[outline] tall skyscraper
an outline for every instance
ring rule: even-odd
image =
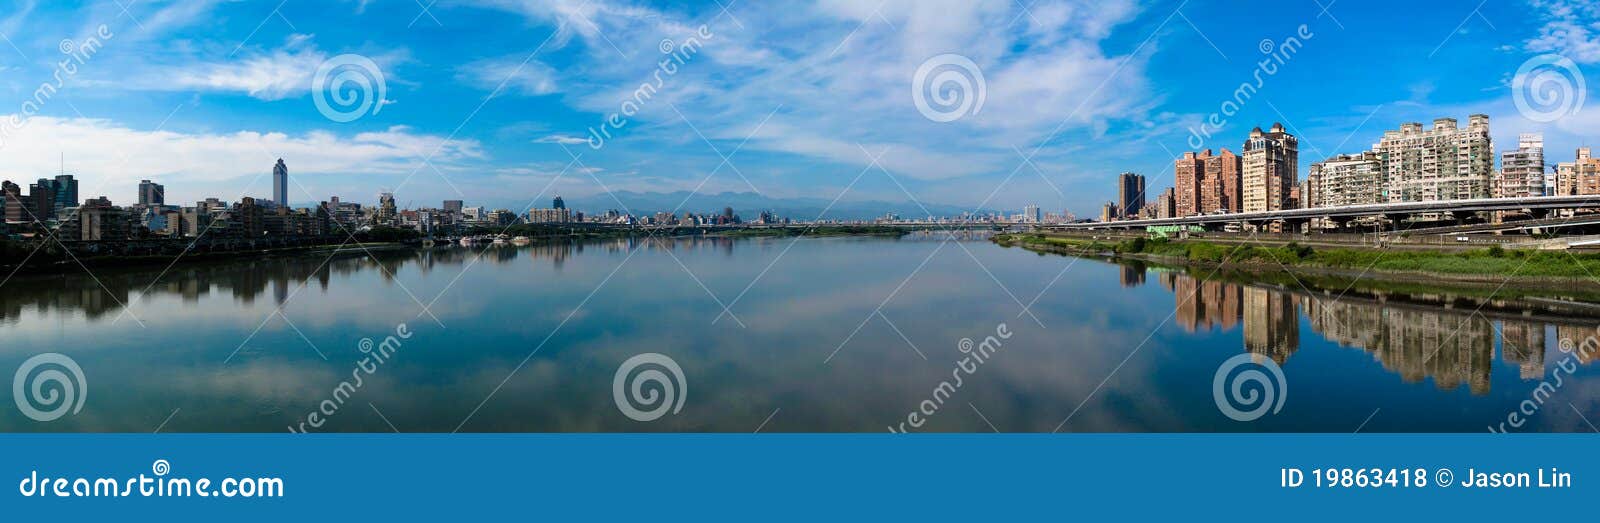
[[[273,201],[280,206],[286,207],[289,205],[288,198],[288,170],[283,159],[279,158],[273,169],[272,183],[273,187]]]
[[[56,210],[78,206],[78,181],[71,175],[63,173],[57,176],[51,183],[53,199],[51,214]]]
[[[1208,149],[1199,153],[1187,152],[1175,162],[1175,210],[1178,216],[1189,216],[1221,212],[1239,212],[1241,208],[1240,183],[1241,158],[1224,147],[1219,155],[1215,155]]]
[[[1119,175],[1117,192],[1118,196],[1117,205],[1123,217],[1136,217],[1144,205],[1145,180],[1144,176],[1130,172],[1126,172]]]
[[[1223,212],[1232,213],[1241,212],[1242,208],[1241,179],[1242,159],[1224,147],[1218,155],[1212,157],[1209,153],[1203,157],[1206,175],[1201,186],[1205,197],[1203,202],[1206,212]]]
[[[142,180],[139,185],[139,192],[138,201],[141,206],[159,206],[164,205],[164,186],[160,184],[154,183],[149,180]]]
[[[1036,205],[1028,205],[1024,207],[1023,216],[1023,221],[1027,223],[1040,223],[1043,221],[1040,207]]]
[[[1514,197],[1545,196],[1545,176],[1543,146],[1543,135],[1539,133],[1525,133],[1520,135],[1518,149],[1501,152],[1501,171],[1494,184],[1494,198]]]
[[[464,207],[464,202],[461,200],[443,200],[443,210],[450,213],[460,215]]]
[[[1289,208],[1292,188],[1297,184],[1298,152],[1298,139],[1285,131],[1281,123],[1275,123],[1269,131],[1264,132],[1258,127],[1253,129],[1244,145],[1241,161],[1241,180],[1242,212],[1274,211]]]
[[[1406,123],[1398,130],[1386,131],[1373,151],[1386,156],[1387,197],[1390,202],[1411,202],[1462,199],[1487,198],[1492,196],[1493,149],[1489,131],[1489,117],[1482,114],[1470,115],[1468,127],[1460,128],[1454,118],[1440,118],[1434,120],[1432,129],[1424,130],[1421,123]]]
[[[1202,214],[1201,195],[1201,183],[1205,177],[1205,163],[1195,152],[1186,152],[1175,161],[1175,170],[1174,205],[1177,216],[1190,216]],[[1211,150],[1206,150],[1205,154],[1209,156]]]
[[[561,196],[555,196],[552,203],[552,209],[566,209],[565,202]]]

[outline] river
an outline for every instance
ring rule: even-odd
[[[139,268],[80,270],[60,276],[16,276],[0,287],[0,369],[10,372],[41,353],[63,354],[82,370],[81,407],[44,422],[9,404],[0,409],[0,432],[53,432],[391,432],[623,432],[636,431],[817,432],[947,431],[976,432],[1366,431],[1471,432],[1488,430],[1589,432],[1600,417],[1600,372],[1582,346],[1600,324],[1600,307],[1555,297],[1498,297],[1331,288],[1041,254],[993,245],[982,235],[926,232],[899,238],[671,238],[304,255]],[[616,376],[626,362],[663,360],[677,366],[652,375],[664,381]],[[1241,355],[1263,380],[1217,379]]]

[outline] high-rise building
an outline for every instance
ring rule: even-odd
[[[26,214],[23,209],[24,201],[20,186],[8,180],[0,184],[0,198],[3,198],[3,218],[5,222],[16,223],[25,221]]]
[[[273,202],[282,207],[286,207],[289,205],[288,196],[288,170],[284,160],[280,158],[273,168],[272,178],[273,194]]]
[[[552,209],[566,209],[566,205],[562,197],[558,195],[554,197],[552,204]]]
[[[1563,162],[1558,165],[1556,171],[1556,195],[1589,195],[1600,194],[1600,158],[1593,158],[1590,147],[1581,147],[1576,150],[1574,162]]]
[[[1036,205],[1028,205],[1024,207],[1023,216],[1023,221],[1027,223],[1040,223],[1043,221],[1040,207]]]
[[[149,180],[142,180],[139,185],[138,203],[142,206],[159,206],[164,205],[164,186],[160,184],[154,183]]]
[[[1556,165],[1554,176],[1554,195],[1576,195],[1576,190],[1575,176],[1576,172],[1576,162],[1561,162]],[[1579,149],[1579,155],[1582,155],[1582,149]]]
[[[1224,147],[1218,155],[1208,149],[1199,153],[1187,152],[1175,162],[1175,175],[1177,182],[1175,189],[1175,209],[1178,216],[1189,216],[1222,212],[1231,213],[1241,211],[1240,184],[1241,158]]]
[[[1302,199],[1305,207],[1335,207],[1381,203],[1387,201],[1384,192],[1385,185],[1383,156],[1370,151],[1357,154],[1340,155],[1311,165]]]
[[[51,182],[53,198],[51,214],[58,210],[78,206],[78,182],[73,175],[65,174],[60,174]]]
[[[1159,194],[1156,201],[1157,213],[1156,217],[1161,219],[1177,217],[1175,206],[1175,192],[1174,188],[1168,188]]]
[[[1202,214],[1201,195],[1201,184],[1205,176],[1205,163],[1195,152],[1186,152],[1175,161],[1175,168],[1174,207],[1178,216],[1190,216]],[[1207,150],[1205,154],[1209,156],[1211,151]]]
[[[1526,133],[1519,136],[1518,149],[1501,152],[1501,171],[1494,181],[1494,198],[1514,197],[1545,196],[1545,176],[1542,133]]]
[[[527,223],[566,223],[570,221],[570,215],[568,210],[563,208],[559,209],[533,209],[528,211],[527,218]]]
[[[1391,202],[1408,202],[1484,198],[1492,197],[1493,152],[1488,116],[1480,114],[1469,115],[1468,127],[1460,128],[1454,118],[1440,118],[1434,120],[1432,129],[1424,130],[1421,123],[1406,123],[1398,130],[1387,131],[1372,150],[1386,157],[1387,198]]]
[[[1100,222],[1110,222],[1116,220],[1120,215],[1117,203],[1108,201],[1103,205],[1100,217]]]
[[[1297,184],[1298,152],[1298,142],[1296,137],[1288,133],[1280,123],[1276,123],[1265,133],[1258,127],[1253,129],[1244,145],[1241,157],[1241,212],[1275,211],[1290,208],[1291,189]]]
[[[1206,176],[1202,186],[1206,198],[1204,207],[1213,212],[1237,213],[1242,211],[1241,177],[1242,167],[1242,159],[1224,147],[1218,155],[1205,157]]]
[[[24,209],[25,221],[42,222],[53,220],[55,216],[54,209],[55,196],[54,183],[49,179],[42,178],[29,186],[29,192],[24,202]]]
[[[461,200],[443,200],[443,210],[449,213],[457,215],[461,214],[465,203]]]
[[[1145,176],[1130,172],[1124,172],[1118,176],[1117,202],[1118,208],[1122,213],[1123,217],[1136,217],[1138,212],[1144,206]]]
[[[240,202],[233,207],[230,212],[230,227],[238,227],[237,232],[247,238],[259,238],[267,232],[266,219],[263,207],[251,197],[243,197]]]
[[[398,210],[393,193],[384,192],[379,194],[379,202],[375,217],[377,223],[383,225],[391,225],[398,215]]]

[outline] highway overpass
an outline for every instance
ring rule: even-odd
[[[1296,225],[1315,219],[1329,219],[1339,223],[1362,217],[1381,217],[1401,221],[1420,214],[1451,215],[1464,218],[1478,212],[1502,211],[1525,212],[1541,217],[1555,210],[1600,209],[1600,195],[1576,195],[1572,196],[1552,196],[1450,200],[1372,204],[1340,207],[1305,208],[1255,212],[1215,214],[1170,218],[1044,225],[1043,228],[1057,230],[1132,229],[1154,226],[1191,225],[1205,227],[1216,227],[1229,224],[1258,225],[1280,222]]]

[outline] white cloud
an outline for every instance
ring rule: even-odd
[[[260,176],[279,158],[285,158],[297,180],[290,190],[300,199],[300,186],[314,194],[304,199],[325,198],[328,193],[341,190],[364,197],[376,191],[378,181],[394,184],[414,171],[433,172],[421,166],[421,159],[432,155],[432,162],[448,171],[452,165],[485,158],[478,142],[470,140],[445,140],[441,136],[418,134],[404,126],[346,136],[319,131],[296,135],[275,132],[193,133],[137,130],[105,119],[37,117],[26,120],[23,127],[9,132],[0,151],[0,177],[21,183],[57,172],[61,151],[66,151],[68,171],[82,173],[86,181],[81,193],[85,198],[104,194],[119,202],[131,199],[139,179],[152,179],[164,183],[176,202],[213,196],[228,199],[265,193],[266,183]]]
[[[280,49],[270,54],[250,57],[240,62],[206,64],[190,70],[182,71],[171,77],[172,87],[177,90],[192,90],[242,92],[252,97],[268,101],[298,96],[310,88],[312,77],[319,65],[326,59],[326,55],[314,49],[300,49],[286,50]]]
[[[468,84],[487,91],[502,93],[509,91],[531,96],[551,94],[558,91],[554,70],[544,63],[525,57],[503,57],[472,62],[459,67],[456,74],[457,81]]]
[[[714,140],[741,141],[776,109],[780,112],[748,143],[749,147],[864,168],[870,161],[857,144],[874,151],[890,148],[882,163],[899,178],[933,180],[1007,172],[1017,162],[1012,146],[1028,149],[1063,125],[1065,133],[1104,134],[1112,122],[1141,122],[1156,100],[1143,71],[1154,44],[1132,57],[1107,53],[1100,44],[1114,28],[1136,17],[1139,9],[1132,0],[1075,1],[1036,4],[1027,12],[1013,0],[891,0],[886,3],[828,0],[815,4],[736,9],[737,24],[711,7],[691,17],[669,9],[657,10],[603,0],[574,1],[478,0],[478,5],[512,11],[539,23],[564,23],[595,59],[556,73],[571,106],[600,115],[610,114],[640,83],[653,79],[656,64],[646,59],[663,37],[680,41],[703,22],[714,35],[695,56],[664,81],[659,91],[620,134],[618,144],[633,140],[682,141],[688,129],[668,105],[681,111],[698,130]],[[950,124],[932,123],[918,112],[910,96],[912,75],[924,60],[942,53],[959,53],[978,64],[986,80],[987,100],[981,112]],[[618,50],[636,59],[619,59]]]
[[[565,145],[579,145],[588,143],[587,139],[575,136],[558,134],[552,134],[533,140],[533,143],[549,143]]]
[[[234,57],[208,60],[191,57],[170,63],[138,64],[131,78],[109,77],[88,80],[97,87],[120,88],[151,91],[208,92],[242,94],[261,100],[270,101],[300,97],[310,92],[316,72],[331,55],[314,44],[314,35],[292,34],[280,46],[267,52],[244,46]],[[365,56],[379,66],[380,72],[390,84],[401,82],[395,73],[396,65],[409,59],[407,50],[397,49]],[[384,100],[383,104],[393,104],[395,100]]]
[[[1525,47],[1532,52],[1551,52],[1560,54],[1580,63],[1589,64],[1600,63],[1600,5],[1592,2],[1575,2],[1568,0],[1530,0],[1531,7],[1540,10],[1545,23],[1540,29],[1538,36],[1526,42]]]

